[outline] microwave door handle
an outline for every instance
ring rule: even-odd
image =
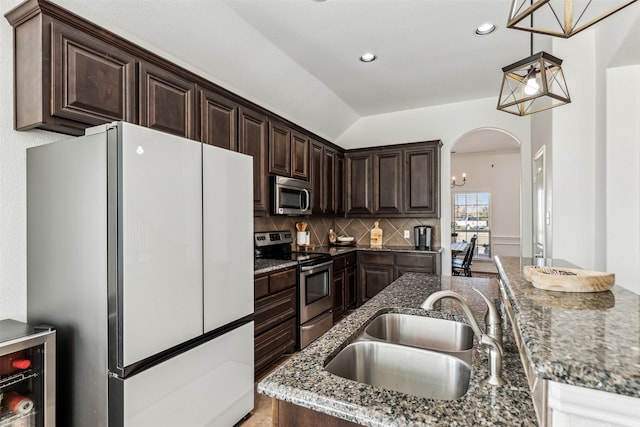
[[[303,189],[304,194],[305,194],[304,200],[305,201],[301,200],[301,205],[300,207],[302,211],[305,211],[309,209],[310,205],[310,194],[308,190],[307,189]]]

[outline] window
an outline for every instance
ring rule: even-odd
[[[490,206],[491,194],[487,192],[468,192],[466,193],[455,193],[453,196],[453,217],[452,232],[457,234],[456,241],[464,241],[469,242],[474,234],[478,234],[474,253],[474,257],[491,259],[490,213]]]

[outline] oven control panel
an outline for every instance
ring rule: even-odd
[[[293,242],[293,236],[290,231],[284,230],[286,231],[278,231],[258,232],[254,233],[254,242],[256,247],[262,247],[275,245],[282,244],[289,244]]]

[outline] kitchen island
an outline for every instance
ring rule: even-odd
[[[500,298],[497,281],[490,279],[439,276],[415,273],[406,273],[335,326],[319,339],[297,354],[258,384],[258,392],[274,397],[274,424],[288,425],[283,416],[294,410],[308,411],[304,419],[308,425],[319,425],[315,414],[334,421],[333,425],[402,426],[411,425],[416,426],[537,425],[528,385],[521,366],[514,340],[509,329],[505,329],[505,350],[503,376],[508,382],[506,386],[494,387],[483,381],[489,374],[487,355],[476,347],[473,351],[471,381],[467,394],[456,400],[433,400],[371,386],[334,375],[324,370],[325,363],[355,339],[370,321],[380,313],[395,312],[436,317],[467,322],[459,305],[448,299],[440,301],[438,311],[425,311],[419,307],[429,295],[440,290],[453,290],[464,295],[482,328],[486,306],[472,288],[477,288],[493,300]],[[299,417],[297,425],[302,425]]]
[[[523,275],[523,267],[530,265],[566,267],[577,267],[563,260],[510,257],[495,257],[501,280],[507,312],[515,327],[524,367],[527,374],[542,425],[640,426],[640,296],[618,285],[605,292],[575,293],[550,291],[535,288]]]

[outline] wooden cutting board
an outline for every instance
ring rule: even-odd
[[[557,267],[551,267],[525,266],[523,270],[525,278],[531,282],[534,287],[545,290],[565,292],[600,292],[609,290],[615,284],[615,275],[612,273],[600,272],[580,269]]]

